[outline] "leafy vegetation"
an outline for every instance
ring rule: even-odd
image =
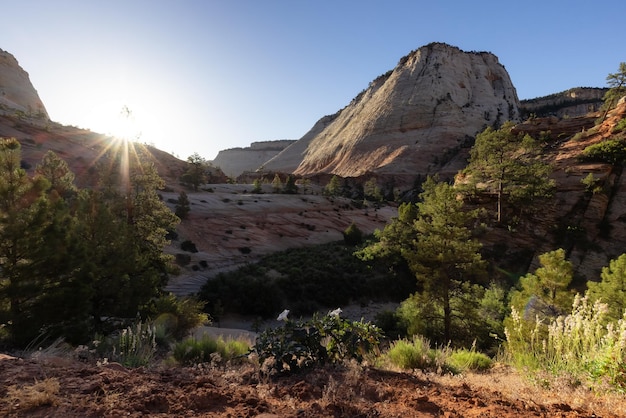
[[[619,139],[610,139],[589,146],[584,149],[581,155],[582,161],[602,162],[622,166],[626,160],[626,141]]]
[[[207,303],[207,313],[214,315],[216,306],[225,311],[268,318],[274,317],[285,307],[297,315],[311,314],[320,309],[343,305],[364,300],[400,300],[412,291],[415,287],[414,281],[403,270],[389,271],[387,266],[372,261],[363,262],[353,254],[356,248],[340,241],[327,244],[302,248],[295,248],[265,256],[258,263],[245,266],[233,272],[222,273],[207,282],[199,293],[199,297]]]
[[[538,205],[543,199],[551,196],[554,188],[554,181],[549,179],[551,167],[540,158],[542,148],[541,144],[528,135],[517,134],[513,132],[513,123],[507,122],[498,130],[489,127],[477,135],[475,144],[472,149],[469,163],[462,173],[467,177],[466,184],[471,194],[479,191],[493,193],[497,199],[496,222],[502,222],[505,204],[517,205],[527,210]]]
[[[342,319],[337,311],[322,317],[316,316],[307,321],[292,321],[285,317],[285,325],[262,332],[258,337],[253,350],[258,356],[261,369],[268,374],[279,374],[292,373],[327,363],[338,363],[345,360],[354,359],[360,362],[368,355],[374,354],[378,348],[381,336],[379,329],[373,324]],[[289,312],[285,311],[283,318]]]
[[[55,339],[61,336],[74,343],[85,341],[95,332],[110,332],[109,325],[103,318],[134,318],[143,305],[159,294],[167,276],[171,258],[163,253],[167,231],[174,229],[177,219],[159,198],[156,191],[164,186],[153,165],[131,168],[122,179],[118,177],[119,167],[115,164],[100,168],[102,181],[96,190],[79,190],[72,184],[73,176],[63,161],[49,153],[30,178],[20,166],[20,143],[14,139],[1,139],[0,144],[0,318],[13,344],[23,346],[37,337]]]
[[[191,365],[205,363],[219,363],[233,360],[233,359],[246,357],[250,350],[250,346],[245,341],[239,340],[230,340],[226,341],[222,338],[215,338],[204,334],[199,340],[193,337],[187,338],[175,344],[172,353],[173,358],[182,365]]]

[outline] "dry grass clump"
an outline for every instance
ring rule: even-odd
[[[7,388],[7,401],[16,408],[23,409],[29,409],[44,406],[53,406],[57,405],[60,386],[58,379],[54,378],[47,378],[41,381],[36,380],[34,384],[21,386],[13,385]]]

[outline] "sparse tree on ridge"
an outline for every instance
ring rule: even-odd
[[[605,113],[603,114],[602,121],[605,118],[609,110],[614,107],[618,100],[622,97],[626,95],[626,62],[621,62],[617,73],[610,73],[606,78],[609,89],[605,94],[603,99],[604,103]]]

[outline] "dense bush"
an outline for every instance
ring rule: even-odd
[[[214,315],[213,307],[220,301],[225,312],[236,312],[240,314],[260,316],[264,318],[271,318],[286,307],[296,315],[310,315],[321,307],[330,308],[362,300],[386,300],[399,301],[407,297],[415,288],[415,280],[411,275],[399,268],[393,268],[380,262],[363,261],[354,256],[354,247],[338,242],[303,248],[292,249],[266,256],[257,264],[245,266],[235,271],[220,274],[206,283],[199,293],[199,297],[207,303],[207,312]]]
[[[583,151],[581,157],[582,161],[588,161],[603,162],[618,165],[622,165],[626,160],[626,141],[622,140],[608,140],[586,147]]]
[[[337,313],[332,313],[323,317],[314,316],[311,320],[305,322],[286,320],[286,324],[281,327],[264,331],[258,336],[253,350],[258,356],[262,371],[271,375],[277,373],[282,374],[293,373],[327,363],[336,363],[350,359],[354,359],[360,362],[369,354],[377,352],[381,334],[377,327],[369,323],[351,321],[341,318]]]

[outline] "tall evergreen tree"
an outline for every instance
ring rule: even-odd
[[[464,175],[468,176],[470,186],[493,193],[497,196],[496,220],[501,223],[503,216],[503,207],[505,203],[517,204],[519,208],[530,208],[537,204],[539,199],[551,196],[554,188],[554,181],[548,178],[552,168],[540,159],[541,149],[540,144],[528,135],[517,134],[513,132],[513,123],[507,122],[498,130],[489,127],[484,131],[477,135],[475,144],[472,149],[469,163],[464,171]]]
[[[7,309],[4,313],[14,342],[21,345],[27,343],[41,333],[45,333],[47,327],[63,317],[52,312],[48,315],[41,315],[41,310],[46,306],[54,310],[58,305],[50,306],[47,304],[68,286],[66,279],[75,267],[66,257],[69,246],[64,227],[71,227],[66,205],[56,195],[56,199],[49,199],[47,194],[50,184],[44,177],[29,178],[24,170],[20,168],[21,148],[18,140],[12,139],[0,139],[0,299],[2,306]]]
[[[475,217],[475,213],[463,210],[463,203],[454,187],[444,182],[439,183],[429,177],[423,186],[425,191],[420,195],[422,200],[418,205],[418,217],[414,223],[414,248],[402,248],[402,252],[422,289],[422,298],[437,306],[441,311],[441,320],[443,324],[443,333],[440,341],[445,343],[451,340],[453,319],[468,315],[461,312],[454,306],[466,310],[475,304],[472,310],[477,310],[479,301],[469,291],[471,284],[480,282],[486,274],[486,263],[482,258],[480,252],[481,244],[471,237],[471,232],[466,225]]]

